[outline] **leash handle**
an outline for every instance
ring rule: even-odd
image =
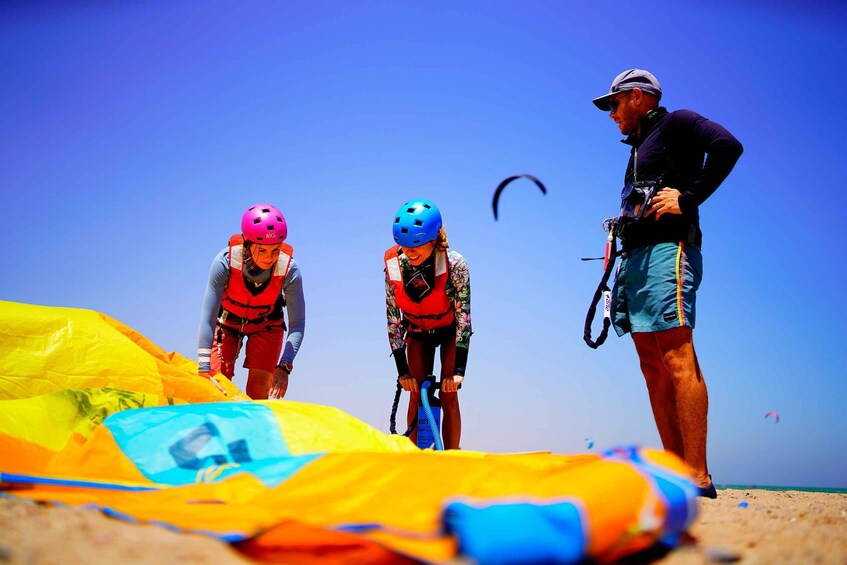
[[[614,246],[614,235],[613,230],[610,230],[607,240],[604,252],[603,273],[607,270],[609,262],[613,257],[614,251],[611,250]]]

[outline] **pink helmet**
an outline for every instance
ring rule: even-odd
[[[261,244],[273,244],[282,242],[287,236],[287,223],[282,213],[274,206],[267,204],[256,204],[248,209],[242,217],[241,230],[245,241]]]

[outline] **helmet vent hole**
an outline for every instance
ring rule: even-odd
[[[409,208],[407,208],[406,212],[410,214],[414,213],[415,211],[415,209],[411,207]]]
[[[262,210],[262,214],[263,213],[267,214],[271,212],[270,211],[268,208],[263,208]]]
[[[267,231],[274,231],[274,229],[275,229],[273,225],[267,225]]]
[[[260,218],[255,218],[253,221],[254,225],[257,224],[258,224],[262,221],[261,220]]]
[[[405,227],[401,229],[401,233],[405,234],[408,233],[408,228],[405,228]]]
[[[431,206],[428,204],[423,204],[424,207],[428,209],[431,209]]]
[[[395,219],[395,223],[399,223],[400,221],[400,217],[398,217]]]
[[[414,225],[417,227],[419,227],[423,225],[423,223],[421,220],[417,219],[416,221],[415,219]]]

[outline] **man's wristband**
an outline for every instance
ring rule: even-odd
[[[292,373],[293,365],[290,361],[281,361],[276,367],[276,368],[281,369],[287,373],[288,374]]]

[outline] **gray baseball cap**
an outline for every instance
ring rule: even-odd
[[[604,111],[611,111],[609,101],[615,95],[619,93],[628,91],[638,88],[644,92],[655,96],[660,100],[662,95],[661,85],[654,75],[645,70],[639,69],[629,69],[616,76],[611,85],[609,93],[593,99],[592,101],[597,108]]]

